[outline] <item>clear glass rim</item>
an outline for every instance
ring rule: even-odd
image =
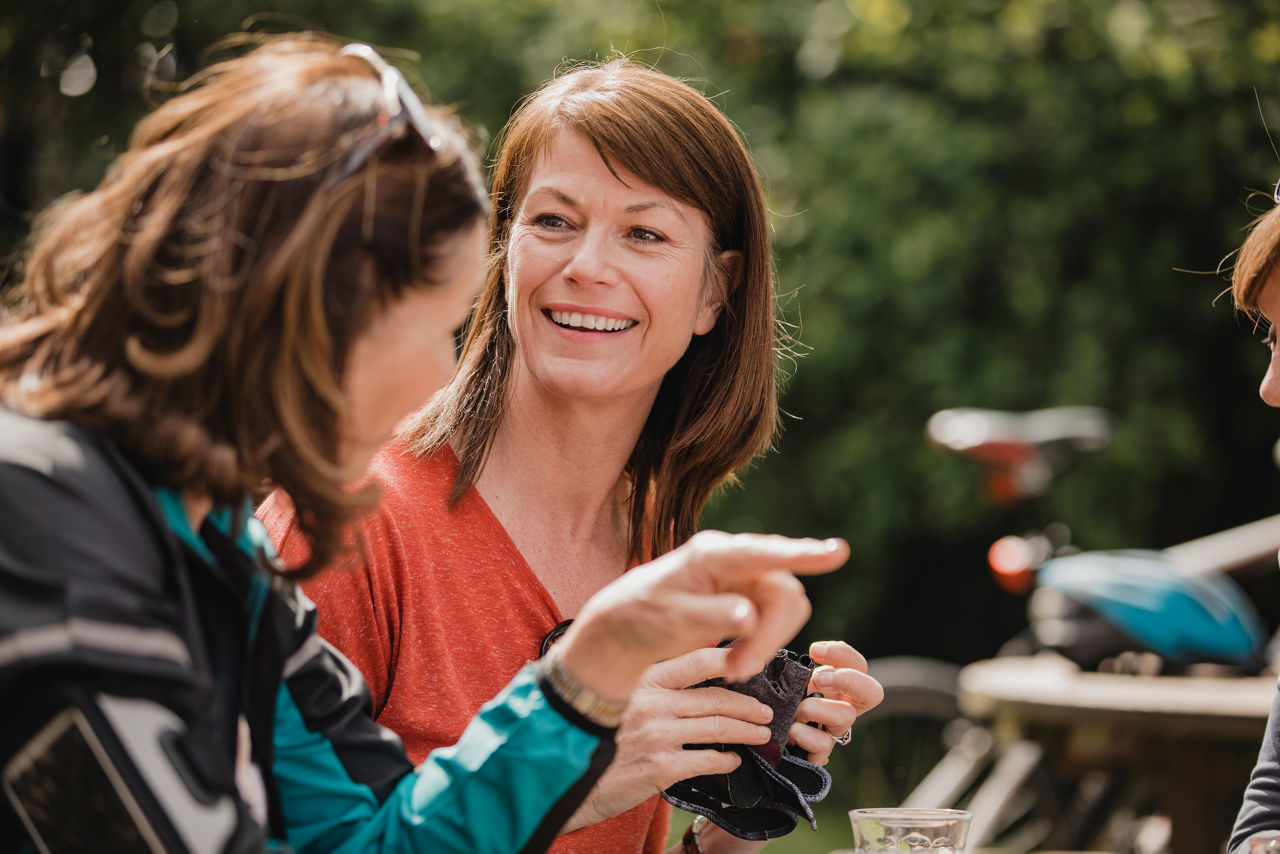
[[[862,816],[870,817],[881,816],[888,816],[896,819],[913,818],[929,818],[946,819],[971,818],[972,813],[966,810],[947,808],[906,808],[880,807],[878,808],[858,808],[847,811],[851,817]]]

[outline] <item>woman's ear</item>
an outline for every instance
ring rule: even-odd
[[[695,323],[694,334],[701,335],[708,333],[714,326],[723,307],[729,293],[736,289],[740,282],[742,267],[742,252],[735,250],[728,250],[717,256],[714,266],[715,273],[706,290],[703,303]]]

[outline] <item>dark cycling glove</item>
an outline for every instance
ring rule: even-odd
[[[744,683],[725,683],[721,678],[712,679],[692,687],[722,687],[757,698],[774,709],[771,741],[762,745],[688,745],[690,749],[732,750],[742,757],[741,765],[730,774],[700,776],[677,782],[663,792],[663,797],[676,807],[705,816],[736,837],[752,840],[763,840],[782,836],[792,831],[803,816],[816,831],[817,823],[811,805],[826,797],[832,781],[826,770],[806,760],[803,753],[785,744],[798,707],[805,696],[814,665],[810,657],[783,650],[760,672]]]

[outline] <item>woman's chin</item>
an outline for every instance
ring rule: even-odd
[[[641,406],[646,412],[656,395],[660,382],[646,385],[619,383],[617,373],[591,371],[547,378],[538,384],[547,394],[566,403],[577,403],[585,405],[598,405],[603,407],[622,405],[633,409]]]

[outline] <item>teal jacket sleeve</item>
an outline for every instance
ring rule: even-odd
[[[370,720],[367,689],[360,674],[338,651],[310,631],[287,662],[276,705],[272,768],[278,789],[289,846],[301,854],[376,852],[503,854],[545,851],[614,756],[613,730],[594,725],[564,705],[543,685],[533,664],[523,668],[501,694],[484,706],[454,746],[434,751],[418,769],[409,768],[398,738]]]

